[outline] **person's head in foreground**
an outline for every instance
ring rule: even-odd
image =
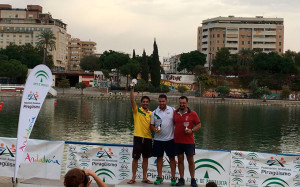
[[[91,181],[87,175],[85,174],[84,170],[77,168],[73,168],[66,173],[64,181],[64,185],[67,187],[88,187],[91,182]]]
[[[217,187],[217,185],[213,182],[208,182],[206,185],[206,187]]]

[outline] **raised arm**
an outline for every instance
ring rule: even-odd
[[[131,88],[130,91],[130,97],[131,105],[133,110],[137,107],[134,97],[134,88]]]
[[[84,169],[85,174],[88,176],[92,176],[96,183],[97,183],[98,187],[106,187],[106,185],[93,171],[88,169]]]

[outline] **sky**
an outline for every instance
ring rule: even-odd
[[[166,57],[185,52],[193,51],[197,49],[197,29],[201,24],[203,20],[220,16],[250,17],[261,16],[268,18],[284,18],[285,34],[284,50],[300,51],[300,36],[299,32],[300,28],[300,0],[192,0],[0,0],[0,4],[10,4],[15,8],[25,8],[29,5],[42,5],[44,13],[50,12],[53,18],[62,20],[67,26],[67,32],[75,38],[79,38],[84,41],[93,41],[97,43],[97,52],[102,53],[106,50],[111,50],[120,51],[131,54],[134,48],[137,55],[142,55],[144,48],[148,55],[152,54],[154,38],[156,38],[160,57]]]

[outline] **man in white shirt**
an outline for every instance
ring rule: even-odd
[[[151,130],[155,132],[154,138],[153,151],[153,156],[157,157],[157,169],[158,175],[156,181],[153,183],[157,185],[163,182],[162,172],[164,152],[166,152],[169,159],[168,161],[170,165],[171,171],[171,185],[174,186],[176,185],[176,181],[175,176],[176,169],[175,156],[176,156],[174,144],[174,122],[173,117],[175,109],[167,105],[167,96],[163,94],[159,96],[158,101],[159,105],[158,108],[153,111],[151,115]]]

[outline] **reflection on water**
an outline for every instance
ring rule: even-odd
[[[232,150],[244,150],[262,152],[289,153],[300,154],[300,149],[299,145],[300,141],[300,108],[294,107],[261,106],[245,105],[241,105],[190,103],[190,108],[196,111],[200,117],[202,124],[201,130],[195,134],[197,148]],[[31,138],[36,139],[61,140],[96,142],[110,143],[132,144],[133,122],[130,101],[110,100],[102,100],[74,98],[59,98],[57,99],[46,99],[32,132]],[[16,137],[19,111],[21,98],[9,97],[2,97],[0,100],[4,102],[3,108],[0,112],[0,137]],[[157,106],[157,102],[152,101],[149,109],[154,110]],[[171,106],[177,106],[177,103],[170,103]],[[57,106],[54,105],[54,100],[57,100]]]

